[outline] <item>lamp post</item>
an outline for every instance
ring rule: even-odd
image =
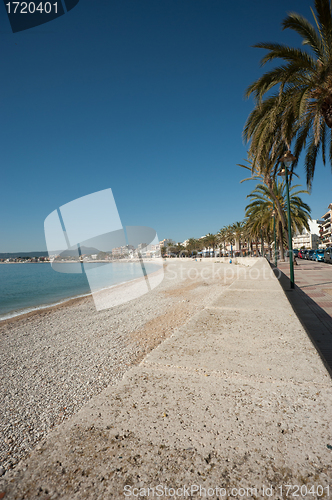
[[[285,168],[281,170],[281,171],[278,175],[285,177],[286,187],[287,203],[288,225],[289,250],[290,262],[290,286],[293,290],[294,286],[294,274],[293,257],[292,242],[291,225],[290,204],[289,195],[288,172],[288,168],[296,158],[292,155],[291,151],[287,151],[283,156],[281,160],[284,164]]]
[[[261,256],[264,257],[264,250],[263,237],[263,233],[261,228],[260,232],[261,240]]]
[[[276,233],[276,225],[275,216],[276,214],[274,200],[273,202],[273,218],[274,236],[274,251],[275,265],[277,268],[277,250]]]

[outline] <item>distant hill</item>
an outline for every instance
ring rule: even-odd
[[[4,259],[22,257],[48,257],[48,251],[39,252],[41,251],[31,252],[26,252],[4,253],[0,253],[0,259]],[[98,254],[100,251],[93,247],[87,247],[81,246],[81,254],[89,255]],[[73,250],[69,249],[62,252],[61,251],[61,255],[66,256],[73,256],[77,255],[77,249]]]

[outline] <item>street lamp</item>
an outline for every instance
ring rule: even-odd
[[[277,250],[276,233],[276,221],[275,219],[276,213],[274,201],[273,202],[273,217],[274,235],[274,253],[275,263],[275,267],[277,267]]]
[[[284,169],[282,169],[278,175],[285,177],[286,187],[287,203],[288,225],[289,250],[290,262],[290,285],[293,290],[294,286],[294,278],[293,255],[292,242],[291,225],[290,204],[289,195],[288,172],[288,168],[296,159],[289,150],[283,155],[281,161],[284,165]]]

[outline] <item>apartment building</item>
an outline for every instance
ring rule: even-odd
[[[134,247],[131,245],[124,245],[126,246],[117,247],[112,249],[112,256],[115,257],[120,257],[127,256],[134,251]]]
[[[175,245],[175,242],[171,239],[165,239],[161,241],[160,240],[159,246],[160,244],[160,249],[164,247],[167,247],[168,244]]]
[[[320,230],[319,221],[315,220],[308,220],[309,228],[309,232],[307,229],[303,229],[302,233],[295,234],[292,239],[292,244],[294,249],[306,248],[307,249],[317,249],[320,242],[319,236]]]
[[[320,227],[319,230],[321,242],[321,246],[325,248],[331,246],[332,246],[331,224],[332,206],[332,202],[328,207],[328,211],[324,214],[318,222]]]

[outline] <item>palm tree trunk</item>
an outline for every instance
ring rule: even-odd
[[[284,255],[283,238],[283,229],[281,221],[279,221],[278,228],[279,237],[280,253],[280,260],[283,261],[285,260]]]
[[[324,120],[326,124],[329,128],[332,128],[332,97],[330,94],[324,101],[321,108],[322,113]]]
[[[268,249],[270,260],[271,262],[272,258],[272,250],[270,238],[268,231],[267,234],[267,239]]]

